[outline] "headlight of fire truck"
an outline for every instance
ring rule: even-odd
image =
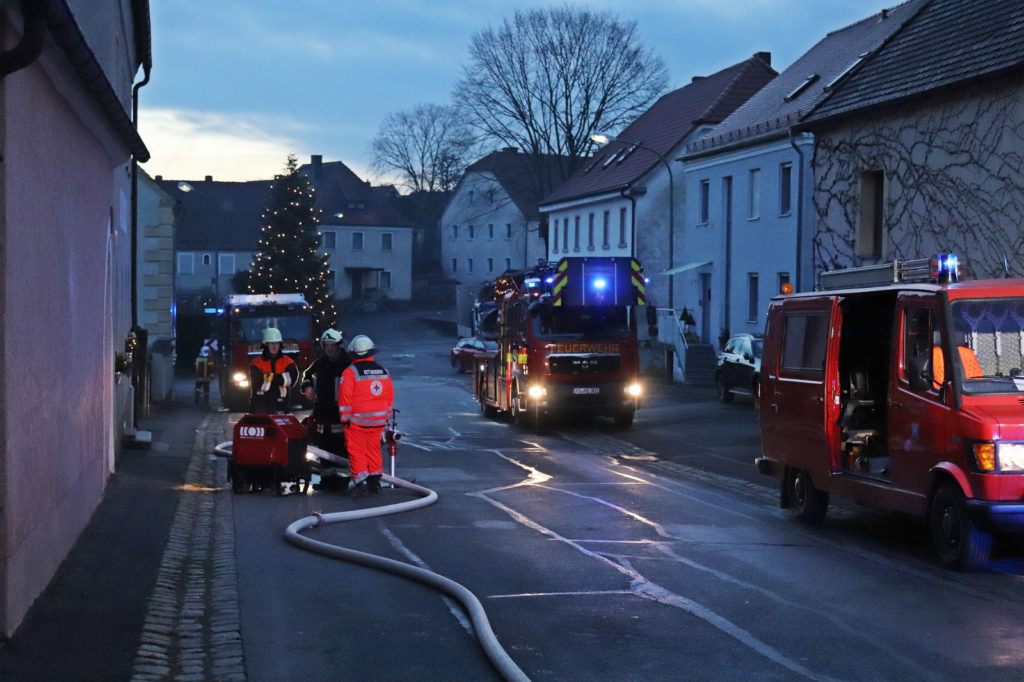
[[[1024,471],[1024,443],[994,442],[975,442],[971,446],[974,457],[978,467],[983,472],[1019,472]]]
[[[638,382],[633,382],[626,385],[624,389],[627,396],[631,398],[638,398],[642,395],[643,391],[642,385]]]
[[[528,397],[535,400],[538,400],[546,396],[546,389],[543,385],[539,384],[533,384],[529,386],[527,393]]]
[[[244,388],[249,386],[249,379],[247,374],[243,372],[235,372],[232,376],[232,381],[236,386]]]

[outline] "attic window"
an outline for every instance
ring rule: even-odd
[[[785,96],[784,101],[790,101],[794,99],[798,96],[812,84],[819,79],[819,74],[813,74],[809,76],[795,88],[789,94]]]
[[[866,59],[869,53],[865,52],[860,55],[845,69],[830,82],[825,86],[825,90],[831,90],[837,85],[849,74]]]
[[[619,156],[621,154],[626,150],[620,149],[606,158],[605,162],[602,165],[603,168],[605,168],[612,164]]]
[[[635,143],[630,145],[628,149],[624,150],[617,162],[617,163],[621,163],[637,149],[640,145],[640,143]]]

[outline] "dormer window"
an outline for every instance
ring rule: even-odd
[[[819,79],[819,74],[813,74],[809,76],[795,88],[789,94],[785,96],[784,100],[788,102],[794,99],[807,89],[808,87]]]

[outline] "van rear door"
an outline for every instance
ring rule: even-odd
[[[770,321],[770,339],[766,345],[764,362],[768,361],[769,367],[761,372],[767,377],[761,398],[762,433],[766,457],[786,465],[809,471],[819,487],[823,484],[823,475],[839,467],[838,439],[834,437],[838,413],[837,373],[835,360],[838,350],[838,335],[831,330],[840,328],[840,312],[834,296],[816,296],[804,298],[784,299],[777,308],[774,304]]]

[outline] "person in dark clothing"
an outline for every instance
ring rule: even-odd
[[[341,456],[347,456],[343,426],[340,421],[337,401],[338,387],[342,372],[350,363],[349,355],[342,347],[343,334],[339,331],[328,328],[320,338],[323,353],[304,371],[300,388],[305,397],[314,403],[311,414],[312,430],[311,439],[312,445]],[[344,490],[348,489],[349,479],[346,469],[325,463],[321,467],[321,488]]]
[[[250,405],[250,413],[266,414],[286,412],[288,405],[288,395],[291,388],[296,384],[298,377],[298,369],[294,361],[283,353],[281,332],[275,328],[268,328],[263,331],[263,350],[261,354],[253,358],[249,368],[251,392]]]

